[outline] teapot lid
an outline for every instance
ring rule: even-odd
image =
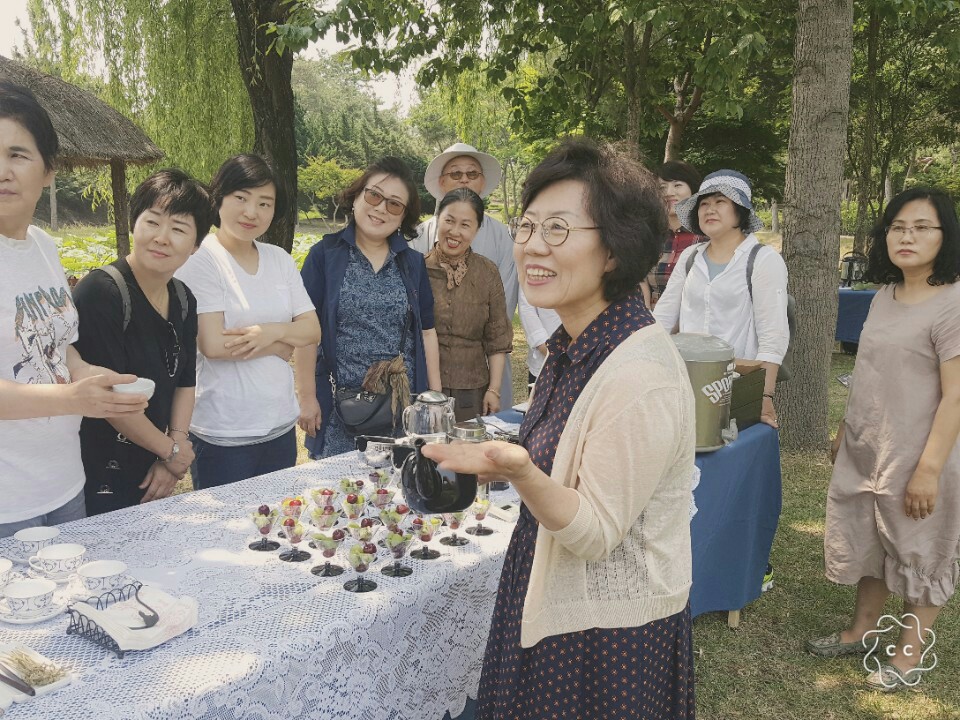
[[[449,398],[441,392],[433,390],[428,390],[417,395],[416,401],[420,403],[431,404],[444,404],[448,402]]]
[[[476,420],[466,420],[468,421],[459,422],[455,424],[448,434],[449,438],[479,441],[488,439],[486,425]]]

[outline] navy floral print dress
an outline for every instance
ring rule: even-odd
[[[636,628],[595,629],[547,637],[531,648],[520,647],[521,616],[533,559],[538,523],[524,504],[509,546],[502,573],[480,683],[476,715],[477,720],[568,720],[573,718],[615,720],[631,718],[647,720],[681,720],[695,717],[694,686],[690,609]],[[550,474],[559,438],[577,397],[605,358],[632,333],[655,322],[639,295],[633,295],[603,311],[574,343],[561,325],[548,342],[549,356],[538,379],[533,403],[520,429],[521,442],[539,469]]]

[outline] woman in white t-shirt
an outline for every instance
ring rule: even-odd
[[[518,297],[520,322],[525,334],[530,350],[527,357],[528,375],[528,383],[534,383],[538,377],[548,354],[547,341],[561,324],[560,316],[552,309],[535,307],[530,305],[521,289]]]
[[[84,477],[79,440],[80,416],[111,417],[142,412],[148,406],[143,395],[120,395],[111,390],[112,385],[135,381],[135,376],[123,375],[84,362],[71,344],[77,339],[78,319],[53,238],[30,223],[43,189],[52,182],[59,141],[48,115],[28,89],[0,81],[0,267],[4,268],[0,278],[0,493],[4,500],[0,513],[0,538],[27,527],[58,524],[84,517]]]
[[[206,237],[200,248],[175,275],[189,286],[197,299],[198,337],[196,404],[190,428],[196,459],[192,467],[193,486],[197,489],[221,485],[294,466],[297,454],[295,428],[299,416],[290,361],[294,348],[318,344],[321,328],[292,257],[280,247],[257,241],[283,213],[285,199],[274,172],[262,157],[245,153],[229,159],[220,167],[211,184],[211,195],[219,217],[217,232]]]

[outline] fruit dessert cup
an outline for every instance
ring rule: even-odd
[[[280,511],[265,504],[260,506],[257,510],[251,513],[250,517],[261,537],[259,540],[248,545],[249,549],[262,552],[267,551],[276,551],[281,546],[278,542],[267,539],[276,522]]]
[[[353,539],[359,542],[370,542],[381,524],[379,520],[367,516],[356,521],[349,522],[346,527]]]
[[[309,492],[310,498],[317,508],[329,506],[336,506],[338,500],[340,495],[340,491],[330,488],[317,488]]]
[[[352,493],[348,493],[343,502],[343,510],[349,520],[357,520],[363,515],[366,504],[366,497],[362,494]]]
[[[402,559],[406,553],[413,538],[412,532],[402,532],[400,533],[389,533],[386,538],[386,546],[394,559],[394,563],[382,569],[380,573],[392,577],[406,577],[412,574],[413,570],[411,567],[402,564]]]
[[[289,550],[285,551],[278,556],[281,560],[287,562],[302,562],[310,558],[311,554],[297,547],[302,540],[306,532],[306,527],[296,519],[289,517],[282,520],[282,525],[287,539],[291,546]]]
[[[319,532],[312,535],[314,546],[321,551],[325,563],[311,568],[312,574],[322,577],[333,577],[338,576],[344,572],[344,567],[332,563],[331,559],[335,557],[338,549],[345,539],[347,535],[344,529],[339,528],[326,532]]]
[[[347,581],[343,586],[345,590],[358,593],[368,592],[377,588],[376,582],[365,579],[364,575],[376,558],[377,548],[375,544],[369,542],[352,545],[348,553],[348,559],[351,566],[358,574],[357,578]]]
[[[452,513],[443,513],[443,520],[453,533],[440,539],[441,544],[448,546],[459,547],[469,544],[469,540],[457,535],[456,531],[460,528],[465,516],[465,512],[456,512]]]
[[[482,522],[486,517],[490,504],[489,494],[478,495],[470,510],[477,521],[477,525],[466,529],[465,532],[471,535],[480,536],[487,536],[497,532],[488,526],[483,526]]]
[[[422,543],[421,547],[411,552],[410,556],[416,559],[425,560],[432,560],[440,557],[441,553],[427,545],[432,539],[443,523],[442,518],[437,516],[416,516],[411,523],[413,532],[416,538]]]

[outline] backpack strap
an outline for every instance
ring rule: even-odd
[[[186,291],[186,287],[183,282],[176,278],[172,278],[176,294],[181,310],[181,318],[182,322],[185,322],[188,314],[188,300]]]
[[[109,276],[115,283],[119,291],[121,298],[123,310],[123,331],[125,332],[129,324],[131,317],[131,301],[128,287],[125,279],[117,268],[111,264],[98,268]]]
[[[700,250],[694,245],[696,249],[689,255],[685,265],[685,275],[689,275],[694,265],[697,255]]]
[[[753,291],[752,276],[757,255],[765,246],[759,243],[751,249],[748,259],[746,269],[746,279],[747,287],[751,303],[753,302]]]

